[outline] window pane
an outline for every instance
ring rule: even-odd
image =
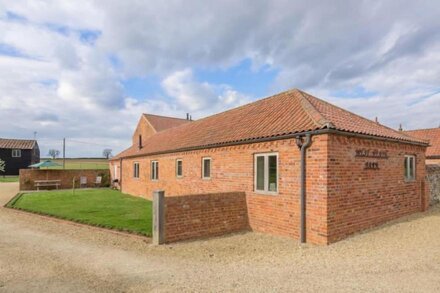
[[[159,163],[157,162],[155,162],[156,170],[155,176],[156,174],[155,179],[158,180],[159,178]]]
[[[152,161],[151,164],[151,179],[154,180],[158,180],[159,176],[159,165],[157,161]]]
[[[255,159],[257,160],[256,175],[256,189],[259,190],[264,190],[264,158],[263,156],[259,156]]]
[[[177,176],[182,176],[182,172],[183,170],[182,165],[182,161],[177,161]]]
[[[409,168],[409,179],[413,179],[415,178],[414,174],[415,175],[414,157],[409,157],[409,163],[410,161]]]
[[[277,157],[275,156],[269,156],[268,159],[268,184],[268,190],[272,192],[276,192],[277,190]]]
[[[408,176],[408,157],[405,157],[404,162],[404,178],[406,178],[407,180]]]
[[[208,178],[210,177],[210,162],[212,162],[208,159],[207,159],[205,160],[204,161],[204,172],[203,177]]]
[[[135,178],[139,178],[139,165],[140,164],[136,163],[134,165],[134,176]]]

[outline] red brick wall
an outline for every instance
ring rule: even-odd
[[[217,236],[232,232],[249,229],[245,192],[233,192],[231,193],[223,193],[165,197],[165,241],[170,242],[210,236]]]
[[[329,142],[328,207],[328,242],[334,242],[354,233],[372,227],[408,214],[425,210],[429,201],[429,194],[426,190],[425,181],[425,148],[420,146],[354,138],[332,135]],[[412,182],[405,182],[404,177],[404,155],[416,155],[416,180]],[[363,158],[354,156],[356,149],[375,149],[388,151],[388,159]],[[380,170],[368,170],[364,169],[365,162],[378,162]]]
[[[96,176],[103,176],[102,182],[102,186],[108,186],[109,180],[109,170],[55,170],[21,169],[19,177],[20,190],[36,190],[34,180],[61,180],[61,186],[58,188],[64,189],[68,189],[72,188],[73,178],[76,177],[76,187],[79,187],[79,178],[83,176],[87,177],[87,187],[95,187]],[[47,189],[47,187],[42,187],[39,189]],[[107,182],[105,182],[105,177],[107,178]]]
[[[424,148],[407,144],[384,142],[376,140],[349,138],[332,134],[312,136],[313,143],[307,151],[307,180],[306,184],[307,196],[306,226],[307,242],[321,244],[333,242],[361,230],[407,214],[421,210],[427,206],[428,186],[424,185],[425,163]],[[244,191],[246,195],[249,223],[252,230],[299,239],[300,225],[299,189],[300,185],[300,153],[294,139],[276,141],[169,154],[123,160],[122,183],[122,191],[151,199],[153,190],[164,190],[166,194],[176,196],[193,194]],[[279,191],[277,195],[260,194],[254,191],[254,153],[279,152]],[[389,157],[387,160],[379,159],[380,170],[364,170],[365,158],[355,158],[356,148],[387,149]],[[415,154],[417,158],[417,181],[405,183],[403,173],[403,162],[405,154]],[[210,157],[212,161],[211,179],[201,179],[202,157]],[[150,180],[150,164],[152,160],[159,160],[159,180],[155,181]],[[183,178],[176,178],[175,168],[175,159],[183,159]],[[140,162],[140,179],[133,179],[133,162]]]
[[[122,187],[123,192],[144,197],[151,199],[153,190],[164,190],[166,194],[175,196],[193,194],[242,191],[246,193],[248,206],[249,222],[252,230],[299,238],[299,191],[300,169],[300,153],[294,139],[284,140],[194,151],[148,157],[135,158],[123,160]],[[308,195],[308,208],[307,229],[309,239],[316,243],[325,243],[326,227],[326,198],[327,162],[326,158],[327,150],[327,135],[313,136],[313,143],[308,152],[309,183],[307,187]],[[278,195],[261,194],[254,191],[254,153],[279,152],[279,191]],[[212,157],[211,179],[202,179],[201,172],[202,157]],[[150,160],[159,160],[159,181],[150,181]],[[176,178],[175,169],[175,159],[183,159],[183,178]],[[133,162],[140,162],[140,179],[133,178]]]

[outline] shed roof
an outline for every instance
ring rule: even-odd
[[[2,138],[0,138],[0,149],[33,149],[36,143],[36,140],[13,139]]]
[[[329,128],[349,132],[414,143],[427,144],[424,140],[415,138],[362,117],[340,108],[297,89],[293,89],[276,95],[189,123],[157,133],[148,139],[142,149],[133,146],[119,154],[116,158],[179,151],[197,148],[205,148],[226,145],[232,143],[246,143],[262,139],[270,139],[303,132]]]

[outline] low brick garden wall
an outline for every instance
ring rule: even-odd
[[[440,202],[440,164],[436,165],[427,165],[426,170],[427,183],[429,184],[430,194],[430,204],[432,205]]]
[[[249,224],[247,211],[246,196],[244,192],[231,192],[227,193],[217,193],[196,195],[163,197],[163,215],[162,219],[163,223],[162,238],[165,243],[198,238],[223,235],[228,233],[245,230],[249,230]]]
[[[21,169],[19,173],[19,180],[20,190],[36,190],[34,180],[61,180],[60,189],[68,189],[72,188],[73,180],[75,176],[76,182],[75,186],[79,189],[79,178],[83,176],[87,178],[87,187],[95,187],[94,181],[95,183],[97,175],[102,177],[102,182],[101,187],[109,186],[109,170],[61,170],[57,169],[55,170],[33,169]],[[42,189],[47,189],[45,188],[39,188]]]

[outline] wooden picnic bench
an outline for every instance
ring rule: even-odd
[[[36,187],[38,191],[40,187],[46,187],[55,186],[57,190],[61,184],[61,180],[34,180],[35,187]]]

